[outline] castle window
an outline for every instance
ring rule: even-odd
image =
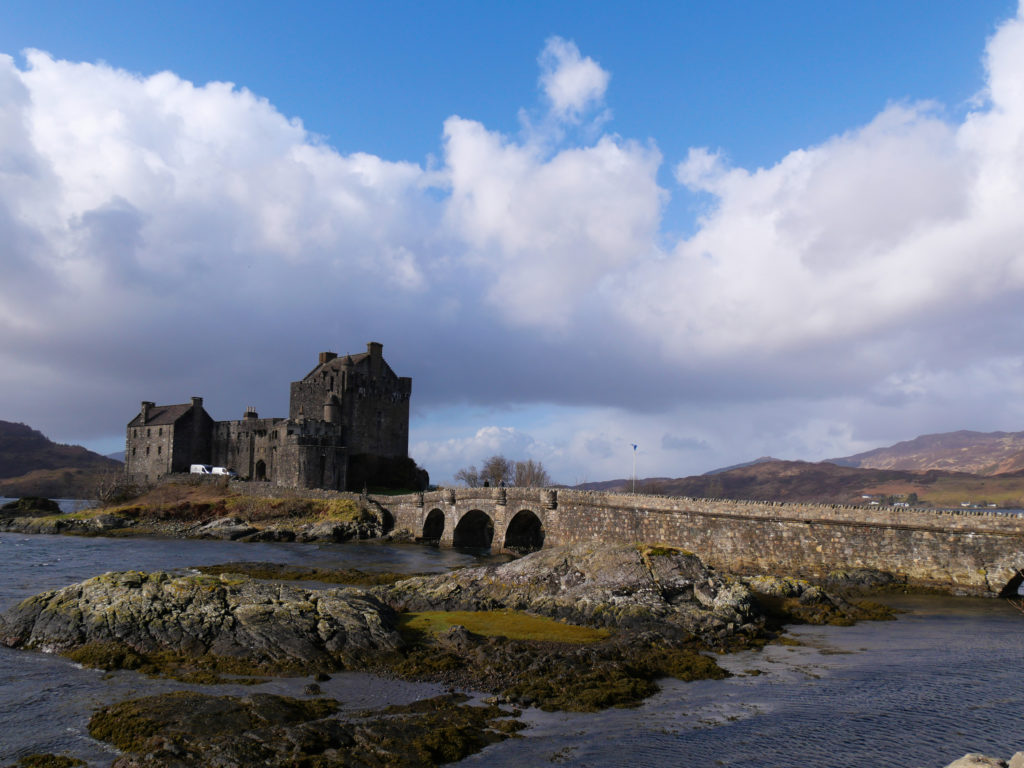
[[[136,454],[136,449],[134,446],[132,449],[132,455],[135,456]]]
[[[146,448],[146,455],[148,456],[150,453],[150,448],[148,445]]]
[[[163,432],[162,428],[161,426],[158,430],[158,435],[161,436],[162,436]]]
[[[149,437],[151,436],[151,429],[149,428],[147,428],[146,432],[147,432],[146,436]]]
[[[158,446],[158,455],[161,455],[162,453],[162,446]]]

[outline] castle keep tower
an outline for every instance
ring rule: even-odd
[[[411,393],[411,378],[397,376],[383,358],[381,343],[369,342],[365,353],[340,357],[332,352],[321,353],[316,367],[300,381],[291,383],[289,419],[318,418],[347,429],[347,445],[351,453],[389,457],[406,456],[408,451],[409,400]]]
[[[381,343],[369,342],[366,352],[342,357],[332,352],[321,352],[317,366],[301,380],[291,383],[289,418],[260,418],[253,408],[247,408],[241,420],[214,422],[202,407],[202,398],[192,398],[191,404],[162,406],[144,400],[139,414],[128,423],[126,447],[127,474],[138,482],[151,482],[171,472],[188,472],[191,464],[210,464],[232,468],[242,477],[256,481],[269,481],[287,487],[347,489],[352,461],[358,462],[360,478],[367,468],[407,458],[411,377],[398,377],[383,358]]]

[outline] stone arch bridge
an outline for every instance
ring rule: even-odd
[[[948,588],[958,593],[998,595],[1016,587],[1019,569],[1024,569],[1024,517],[985,510],[938,510],[722,500],[618,494],[564,489],[475,488],[449,489],[399,496],[372,496],[373,500],[393,516],[396,530],[406,530],[416,538],[445,546],[490,547],[496,551],[524,552],[551,546],[584,543],[658,543],[688,549],[712,566],[735,573],[780,572],[793,575],[822,576],[831,571],[867,568],[887,571],[914,585]]]

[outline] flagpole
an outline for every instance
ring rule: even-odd
[[[633,449],[633,459],[632,482],[632,492],[635,496],[636,472],[636,462],[637,444],[631,444]]]

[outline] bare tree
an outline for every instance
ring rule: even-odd
[[[499,455],[495,455],[486,459],[480,472],[481,480],[482,481],[493,487],[511,484],[514,478],[515,464],[503,456]]]
[[[454,475],[454,480],[464,484],[470,488],[480,487],[481,483],[481,479],[480,474],[474,465],[458,470]]]
[[[541,462],[530,459],[525,461],[519,461],[515,463],[514,480],[514,485],[520,487],[547,487],[551,485],[551,479]]]
[[[474,465],[458,470],[453,477],[456,481],[470,487],[513,485],[521,487],[546,487],[551,485],[551,479],[541,462],[532,460],[514,462],[501,455],[495,455],[486,459],[479,471]]]
[[[147,486],[135,482],[130,479],[124,470],[116,469],[97,474],[92,489],[92,496],[102,506],[114,505],[131,499],[141,494],[147,490]]]

